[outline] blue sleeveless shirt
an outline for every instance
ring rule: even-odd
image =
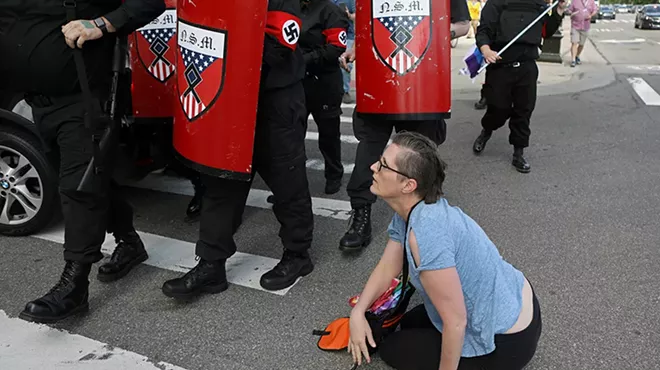
[[[435,270],[456,267],[464,296],[467,315],[467,323],[461,357],[473,357],[487,354],[495,350],[494,335],[504,333],[514,325],[520,314],[522,306],[522,291],[524,280],[523,274],[510,264],[503,260],[496,247],[477,223],[459,209],[449,205],[445,199],[441,197],[436,203],[428,204],[421,202],[412,210],[407,231],[405,221],[396,213],[387,229],[391,239],[402,243],[404,234],[414,230],[419,250],[420,263],[417,267],[410,251],[409,237],[405,237],[411,283],[421,296],[430,319],[437,329],[442,332],[443,325],[439,314],[420,282],[420,272],[427,270]]]

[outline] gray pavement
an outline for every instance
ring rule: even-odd
[[[481,157],[472,154],[471,145],[480,130],[481,111],[475,111],[469,98],[455,100],[443,154],[449,166],[445,192],[450,203],[459,206],[482,226],[506,259],[523,271],[534,285],[542,305],[543,333],[538,352],[528,369],[660,369],[660,296],[657,289],[660,278],[660,218],[656,217],[660,206],[660,149],[660,107],[646,105],[627,79],[638,76],[660,93],[660,71],[640,67],[657,64],[660,45],[645,44],[636,50],[628,44],[603,43],[605,32],[593,33],[594,51],[572,76],[612,73],[613,79],[599,89],[585,82],[580,92],[550,94],[539,98],[533,118],[531,146],[526,152],[533,169],[529,175],[517,173],[510,164],[512,149],[508,144],[506,127],[495,133]],[[385,245],[387,224],[393,212],[380,200],[374,207],[374,241],[361,255],[342,256],[336,246],[349,221],[329,217],[315,216],[315,240],[312,253],[317,269],[282,296],[235,284],[222,294],[207,296],[187,304],[173,302],[160,293],[161,282],[179,275],[175,271],[142,265],[118,283],[101,284],[92,276],[89,313],[77,320],[68,320],[53,327],[146,356],[152,362],[164,361],[188,369],[302,369],[349,369],[350,361],[348,354],[319,351],[312,329],[320,329],[335,318],[349,314],[348,298],[361,290]],[[0,309],[14,320],[26,302],[48,291],[62,270],[61,245],[32,237],[16,238],[0,237]],[[195,242],[197,224],[189,225],[182,220],[188,196],[159,191],[126,188],[135,209],[138,230],[185,242]],[[282,247],[277,237],[278,225],[270,210],[250,206],[236,237],[240,252],[279,259]],[[309,169],[310,187],[315,197],[349,201],[344,189],[333,197],[323,194],[323,171]],[[618,39],[638,35],[631,23],[619,25]],[[344,162],[353,162],[356,144],[343,143]],[[321,159],[316,140],[307,140],[309,159]],[[643,31],[645,40],[660,40],[660,32]],[[388,369],[377,358],[367,369]],[[353,135],[350,122],[342,125],[342,134]],[[599,21],[594,28],[611,27]],[[253,187],[267,189],[260,180]],[[620,57],[625,52],[635,57]],[[350,117],[350,107],[343,114]]]

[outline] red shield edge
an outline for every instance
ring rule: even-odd
[[[157,80],[164,83],[174,74],[176,65],[175,62],[175,55],[177,46],[176,41],[176,9],[166,9],[164,13],[147,25],[135,31],[137,55],[146,70]]]
[[[177,85],[178,97],[183,111],[190,122],[202,116],[217,100],[223,88],[225,73],[225,61],[227,45],[227,31],[195,24],[179,19],[178,24],[178,33],[177,37],[178,51],[176,68],[177,72]]]
[[[421,62],[429,47],[432,39],[431,16],[431,0],[424,0],[414,1],[400,9],[394,9],[387,1],[379,0],[371,0],[372,12],[372,41],[379,59],[394,72],[402,76],[415,69]]]

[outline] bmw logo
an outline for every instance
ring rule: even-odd
[[[10,184],[5,180],[0,180],[0,187],[5,190],[8,190],[10,188]]]

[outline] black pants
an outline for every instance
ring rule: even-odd
[[[281,226],[279,234],[285,249],[303,254],[311,247],[313,232],[313,218],[305,162],[305,100],[303,87],[300,82],[292,86],[263,93],[260,97],[257,115],[253,161],[253,173],[259,173],[274,194],[275,200],[273,211]],[[240,224],[252,181],[237,181],[202,175],[202,180],[206,188],[202,202],[199,239],[196,246],[196,254],[203,259],[212,261],[229,258],[235,253],[237,248],[233,238],[234,229]]]
[[[524,148],[529,147],[530,127],[530,118],[535,107],[537,92],[538,68],[535,61],[525,61],[516,67],[510,63],[501,65],[495,64],[487,68],[484,89],[487,105],[487,109],[482,121],[482,128],[493,131],[503,126],[508,118],[510,130],[509,143],[515,147]]]
[[[86,263],[93,263],[102,259],[101,246],[105,239],[105,232],[113,233],[116,239],[127,240],[129,233],[133,232],[133,210],[121,195],[119,188],[110,176],[94,176],[90,192],[80,192],[76,190],[93,155],[93,151],[90,133],[85,127],[83,117],[85,110],[82,96],[50,97],[28,95],[25,100],[31,105],[34,119],[54,167],[59,169],[59,190],[65,227],[64,259],[70,261],[78,261]],[[105,173],[111,173],[113,161],[109,160],[105,162]],[[114,150],[109,150],[106,160],[114,157]],[[97,98],[94,104],[100,104]]]
[[[379,348],[380,357],[390,366],[398,370],[438,370],[441,354],[442,336],[429,319],[424,304],[412,309],[404,315],[400,322],[401,330],[393,333],[386,338]],[[458,370],[521,370],[530,362],[535,353],[542,329],[541,311],[537,297],[533,295],[533,319],[529,326],[521,332],[510,334],[496,334],[494,339],[496,348],[493,352],[482,356],[468,358],[462,357],[459,363]]]
[[[354,168],[347,186],[347,192],[351,201],[351,206],[355,208],[373,204],[376,200],[376,196],[369,190],[372,183],[372,172],[369,167],[380,158],[394,129],[397,133],[401,131],[413,131],[423,134],[439,145],[446,140],[446,124],[445,120],[417,121],[370,121],[359,118],[354,110],[353,119],[353,130],[355,136],[359,141],[356,153]]]
[[[318,127],[319,135],[318,146],[324,158],[325,166],[324,172],[326,181],[340,180],[345,172],[341,160],[341,147],[340,118],[342,113],[341,106],[343,95],[343,84],[342,75],[338,67],[336,73],[331,73],[318,76],[308,74],[303,82],[304,86],[306,99],[307,115],[311,114]]]

